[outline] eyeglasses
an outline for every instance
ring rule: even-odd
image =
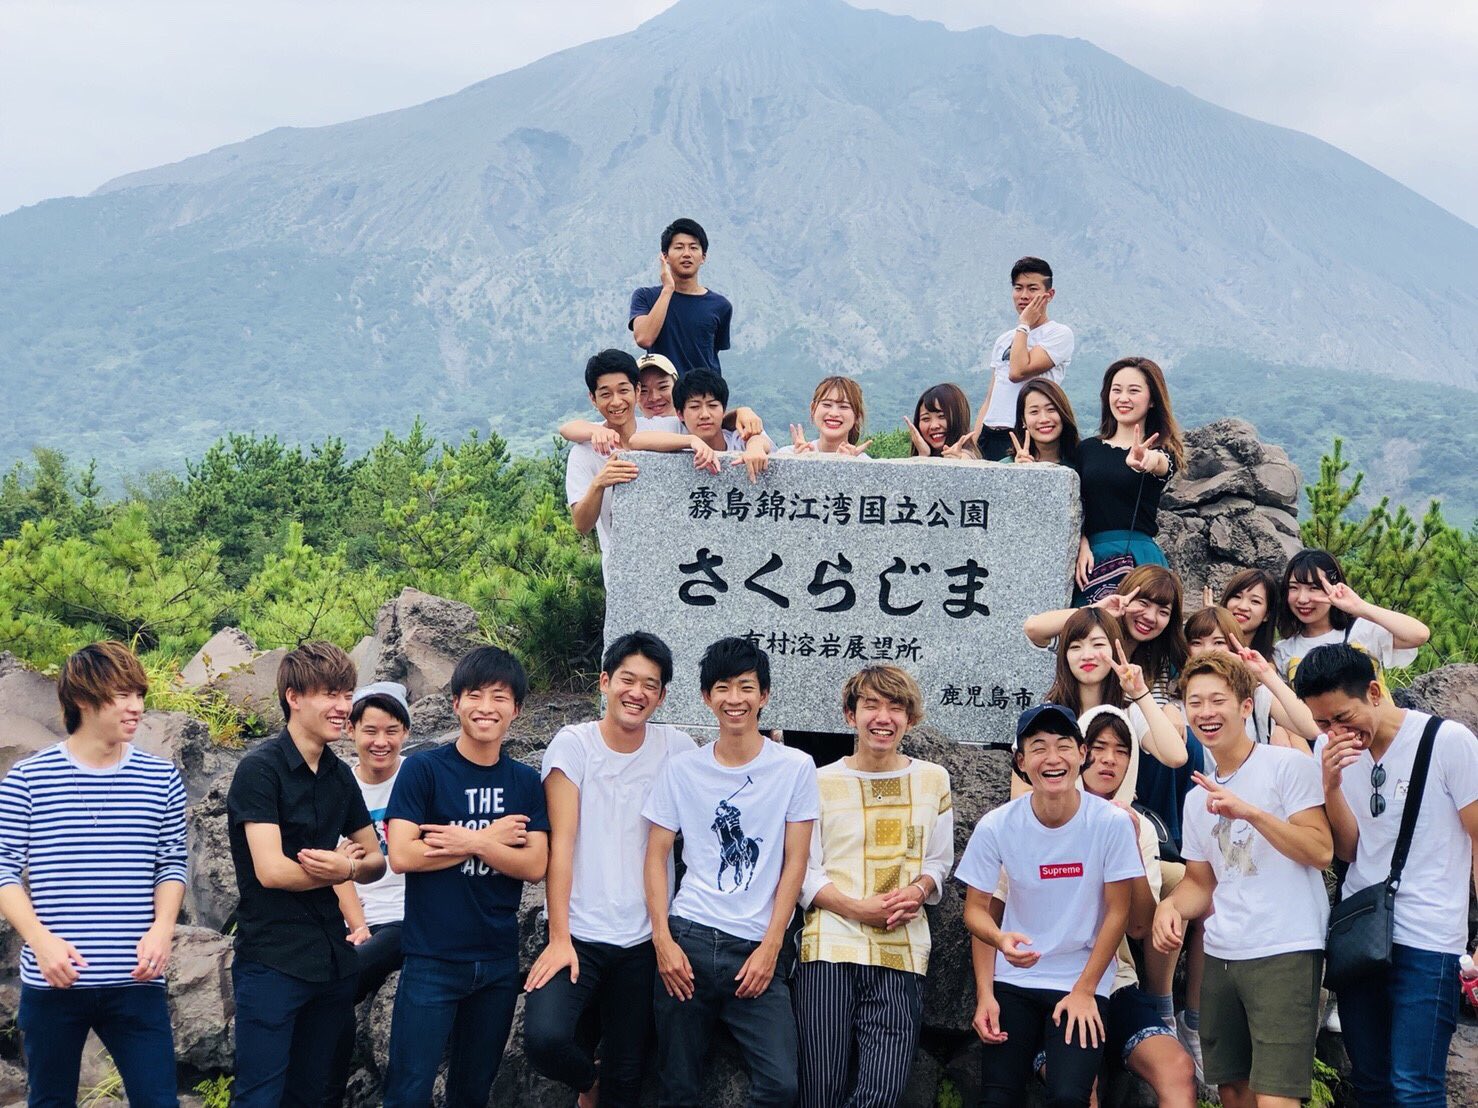
[[[1373,792],[1370,801],[1370,809],[1372,817],[1380,817],[1387,808],[1387,800],[1379,792],[1387,780],[1387,774],[1385,769],[1381,764],[1377,764],[1372,767],[1370,781]]]

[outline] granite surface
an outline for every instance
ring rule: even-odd
[[[1021,628],[1028,614],[1067,605],[1079,531],[1077,475],[1064,467],[977,462],[778,458],[754,485],[742,467],[725,467],[719,475],[695,470],[691,454],[634,454],[640,477],[612,492],[612,550],[607,551],[607,643],[628,630],[644,629],[660,635],[673,650],[677,673],[658,719],[688,725],[712,724],[697,683],[698,661],[709,643],[727,635],[752,636],[771,656],[773,693],[763,721],[782,728],[844,732],[840,701],[842,682],[864,664],[885,659],[907,667],[921,682],[929,724],[952,739],[974,743],[1009,742],[1020,709],[1040,701],[1052,677],[1053,654],[1030,646]]]

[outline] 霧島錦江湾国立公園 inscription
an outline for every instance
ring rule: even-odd
[[[779,457],[754,484],[730,456],[719,474],[694,469],[692,454],[631,454],[640,476],[613,490],[611,548],[607,553],[606,642],[637,628],[659,634],[673,650],[676,673],[666,702],[656,718],[690,726],[712,723],[698,688],[697,671],[703,648],[724,635],[747,637],[771,654],[772,692],[763,722],[781,728],[844,732],[839,692],[845,679],[866,664],[886,661],[910,669],[923,689],[928,722],[949,736],[967,742],[1009,742],[1017,712],[1041,700],[1052,677],[1053,655],[1028,643],[1021,628],[1028,615],[1068,604],[1080,525],[1077,476],[1066,467],[959,461],[906,461]]]

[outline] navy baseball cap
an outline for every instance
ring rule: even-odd
[[[1041,731],[1073,737],[1081,743],[1083,739],[1075,712],[1067,707],[1052,703],[1042,703],[1026,710],[1019,717],[1016,729],[1016,740],[1019,745],[1024,738],[1034,732]]]

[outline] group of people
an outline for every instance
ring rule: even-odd
[[[405,756],[413,721],[405,688],[390,681],[362,686],[342,649],[310,641],[285,655],[276,680],[285,727],[241,758],[226,800],[236,878],[234,1103],[245,1108],[341,1103],[355,1046],[355,1007],[398,971],[382,1096],[386,1106],[429,1106],[444,1059],[446,1104],[486,1106],[521,995],[526,1059],[585,1108],[635,1106],[652,1076],[663,1108],[705,1104],[704,1057],[721,1022],[744,1055],[751,1106],[886,1108],[901,1102],[919,1042],[931,941],[927,908],[958,880],[971,944],[983,1106],[1018,1106],[1038,1080],[1050,1105],[1088,1105],[1114,1069],[1138,1073],[1166,1106],[1193,1107],[1200,1077],[1232,1108],[1295,1105],[1310,1092],[1330,903],[1323,874],[1334,865],[1345,898],[1386,882],[1408,807],[1422,848],[1407,860],[1394,900],[1394,944],[1387,968],[1338,985],[1339,1010],[1359,1105],[1442,1106],[1478,829],[1478,738],[1464,726],[1395,705],[1384,672],[1409,663],[1429,632],[1418,620],[1365,602],[1326,551],[1302,550],[1278,576],[1245,570],[1186,617],[1182,584],[1153,543],[1159,493],[1182,459],[1162,373],[1145,358],[1116,361],[1104,378],[1099,436],[1080,441],[1059,381],[1072,352],[1072,332],[1049,319],[1051,268],[1026,258],[1011,273],[1019,325],[996,342],[990,391],[977,419],[952,384],[926,390],[909,422],[917,455],[1075,464],[1082,478],[1085,527],[1075,570],[1078,607],[1034,614],[1023,633],[1057,655],[1053,683],[1016,723],[1011,800],[982,816],[957,860],[950,775],[903,750],[904,736],[924,719],[923,694],[905,668],[866,664],[837,690],[851,753],[821,760],[761,727],[770,692],[770,657],[744,637],[714,641],[694,675],[675,675],[670,649],[649,631],[618,637],[601,658],[602,714],[550,736],[537,771],[506,749],[529,685],[513,654],[483,645],[460,659],[449,683],[457,734]],[[0,909],[23,940],[19,1019],[33,1106],[75,1105],[85,1035],[101,1037],[136,1108],[178,1103],[165,979],[186,881],[185,791],[175,766],[136,747],[148,675],[124,645],[107,641],[81,648],[62,665],[57,688],[68,738],[15,765],[0,783]],[[776,450],[753,411],[732,407],[717,361],[731,328],[729,302],[696,284],[708,241],[698,225],[678,220],[663,236],[663,284],[633,296],[632,330],[645,358],[607,350],[589,360],[585,383],[602,421],[568,425],[571,512],[609,550],[608,488],[637,475],[622,449],[691,449],[699,466],[744,465],[758,475]],[[821,383],[811,407],[815,438],[797,425],[784,452],[867,456],[861,388],[840,376]],[[696,678],[718,738],[706,744],[653,719],[673,681]],[[544,882],[547,937],[526,975],[519,971],[527,885]],[[348,737],[353,765],[333,749]]]

